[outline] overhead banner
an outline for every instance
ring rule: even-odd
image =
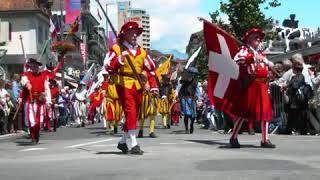
[[[81,4],[80,0],[64,0],[64,6],[66,13],[65,19],[65,23],[66,25],[71,24],[77,19],[78,16],[80,19],[80,14]]]

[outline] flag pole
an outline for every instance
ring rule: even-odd
[[[132,62],[130,57],[128,56],[130,55],[125,55],[126,58],[128,63],[132,70],[142,89],[145,89],[144,84],[140,76],[137,72],[135,67]],[[100,0],[96,0],[96,1],[101,9],[107,20],[116,38],[117,34],[116,31],[112,23],[107,15],[100,2],[98,1]],[[119,43],[120,49],[122,49],[122,45],[120,44]]]
[[[19,35],[19,37],[21,44],[22,52],[25,60],[24,65],[24,71],[26,71],[27,57],[26,53],[25,52],[23,41],[22,35]]]

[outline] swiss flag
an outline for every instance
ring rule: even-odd
[[[238,88],[237,80],[239,76],[239,67],[233,59],[238,49],[236,41],[232,36],[220,28],[216,25],[209,22],[203,19],[204,27],[204,36],[207,50],[209,58],[208,59],[208,65],[209,69],[208,78],[208,97],[211,102],[216,108],[228,113],[230,109],[232,103],[232,97],[237,94]]]

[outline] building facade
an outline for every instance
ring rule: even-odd
[[[79,27],[79,31],[75,33],[75,35],[71,37],[68,37],[68,40],[73,42],[76,46],[76,50],[67,54],[66,53],[65,69],[72,68],[75,70],[79,70],[81,71],[87,69],[93,63],[100,65],[102,65],[107,51],[106,42],[106,38],[105,34],[101,33],[102,30],[104,33],[104,28],[98,26],[100,25],[98,20],[94,17],[90,11],[90,0],[81,0],[81,15]],[[59,1],[54,1],[52,8],[52,13],[57,14],[60,19],[61,17],[61,7],[64,7],[63,0],[61,5]],[[71,25],[65,25],[64,30],[64,37],[67,35]],[[86,49],[85,53],[81,53],[81,47]],[[62,10],[63,17],[65,20],[65,12],[66,11]]]
[[[28,59],[29,58],[39,58],[42,51],[49,36],[49,18],[50,8],[52,4],[52,1],[30,0],[11,0],[9,1],[0,1],[0,19],[1,23],[0,34],[1,47],[0,48],[6,50],[6,55],[2,59],[0,63],[8,72],[13,73],[18,73],[23,71],[23,65],[25,61],[23,53],[21,43],[21,39],[24,46],[24,51]],[[44,54],[40,60],[46,65],[47,54]]]

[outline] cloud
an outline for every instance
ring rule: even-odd
[[[201,12],[200,3],[204,1],[200,0],[136,0],[132,0],[131,4],[133,8],[138,8],[145,9],[150,16],[151,45],[152,49],[165,50],[176,49],[182,52],[184,52],[189,40],[191,34],[202,29],[202,23],[198,21],[197,17],[201,16],[202,17],[208,18],[208,13]],[[117,12],[116,5],[108,5],[108,14],[115,27],[117,27]],[[91,10],[94,16],[97,16],[96,10],[97,4],[95,0],[91,0]],[[100,0],[101,4],[111,3],[115,3],[117,1],[104,0]],[[102,26],[105,27],[105,22],[102,22]]]

